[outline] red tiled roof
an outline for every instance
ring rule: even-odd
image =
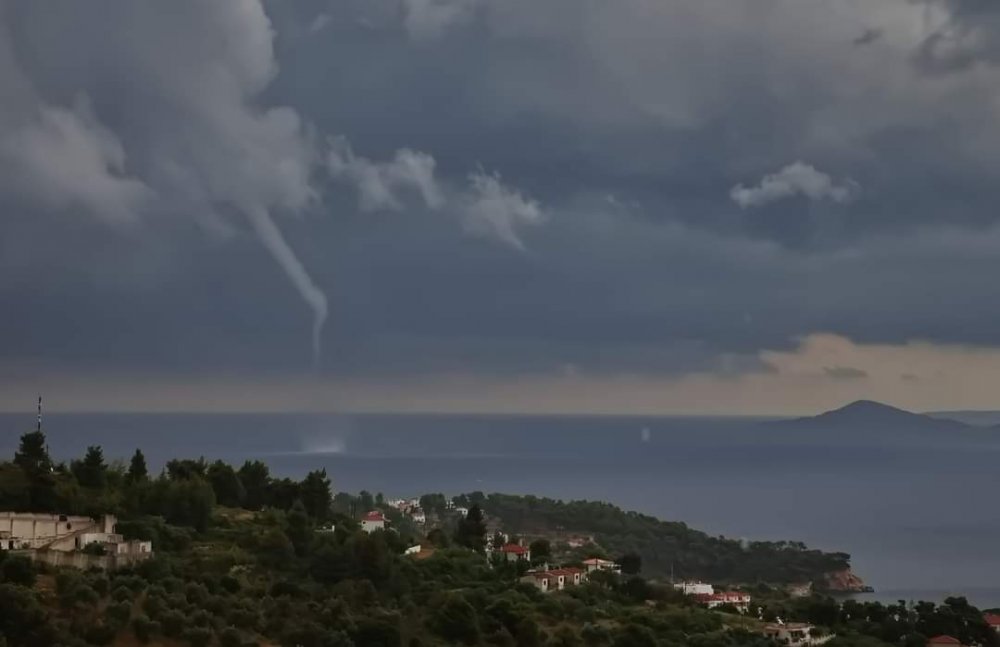
[[[986,613],[984,616],[984,621],[989,625],[993,627],[1000,626],[1000,614]]]
[[[933,637],[928,640],[928,645],[961,645],[961,642],[957,639],[951,636],[943,635],[939,636]]]
[[[515,544],[509,544],[501,547],[501,552],[507,553],[520,554],[525,554],[528,552],[528,548]]]
[[[380,511],[370,511],[361,519],[364,521],[370,521],[375,522],[384,521],[385,519],[383,515]]]

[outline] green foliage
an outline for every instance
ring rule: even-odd
[[[472,493],[463,500],[478,501],[486,514],[500,519],[508,532],[537,532],[541,527],[595,536],[595,541],[613,554],[635,553],[641,557],[643,571],[650,576],[666,577],[672,573],[678,578],[741,583],[755,582],[798,583],[822,580],[824,574],[849,568],[849,555],[811,550],[799,542],[743,542],[705,534],[679,522],[662,521],[648,515],[625,511],[608,503],[581,501],[564,502],[541,497]]]
[[[459,521],[454,538],[456,544],[474,550],[481,552],[484,550],[486,541],[486,526],[484,522],[483,512],[479,505],[473,505],[465,517]]]
[[[5,559],[0,563],[0,580],[7,583],[26,587],[30,587],[34,585],[36,578],[36,574],[34,566],[30,560],[24,557],[18,556],[13,556]]]
[[[81,487],[98,489],[106,486],[107,480],[108,467],[105,462],[102,449],[98,446],[89,446],[83,460],[71,462],[71,471]]]
[[[236,471],[229,465],[218,459],[207,468],[207,479],[213,489],[217,502],[221,505],[231,507],[238,507],[242,505],[246,497],[246,491]]]
[[[332,503],[331,484],[325,469],[309,472],[299,487],[299,497],[308,515],[314,519],[324,521],[329,517]]]
[[[438,635],[453,644],[475,645],[479,641],[480,631],[476,610],[472,606],[461,594],[453,593],[444,596],[431,611],[428,620],[428,626]]]
[[[246,461],[238,471],[238,475],[245,492],[245,506],[251,510],[259,510],[269,502],[268,489],[270,481],[270,474],[267,465],[260,461]]]
[[[148,471],[146,461],[144,455],[140,449],[136,449],[130,461],[128,471],[126,475],[126,482],[129,484],[136,484],[144,482],[148,479]]]

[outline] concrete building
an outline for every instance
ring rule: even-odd
[[[712,595],[715,593],[713,585],[701,582],[682,582],[674,584],[674,588],[686,595]]]
[[[106,543],[110,540],[120,544],[123,540],[120,535],[114,535],[116,519],[113,515],[106,515],[98,519],[82,516],[73,516],[42,513],[0,512],[0,550],[33,550],[42,549],[62,551],[71,551],[79,549],[91,542]],[[81,538],[89,538],[84,544],[80,543]]]
[[[0,512],[0,550],[16,551],[33,560],[47,563],[56,566],[72,566],[80,568],[114,568],[133,565],[152,556],[152,543],[148,541],[126,541],[123,536],[115,532],[116,519],[112,514],[95,519],[89,517],[39,513]],[[98,550],[84,550],[96,546]]]

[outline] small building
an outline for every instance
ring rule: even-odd
[[[498,552],[502,554],[508,562],[526,561],[530,561],[531,558],[530,549],[524,546],[517,544],[506,544],[500,548]]]
[[[701,582],[682,582],[674,584],[674,588],[686,595],[713,595],[715,592],[712,584]]]
[[[961,647],[962,645],[961,641],[949,635],[941,635],[930,638],[927,642],[927,647]]]
[[[361,520],[361,527],[364,532],[371,533],[380,530],[384,530],[386,525],[387,521],[381,511],[374,510],[365,514]]]
[[[813,625],[805,623],[780,623],[766,624],[763,629],[763,634],[779,644],[791,647],[796,647],[812,645],[823,641],[817,641],[813,638],[812,633],[814,629]]]
[[[692,597],[700,603],[704,605],[709,609],[714,609],[726,605],[730,605],[736,608],[743,613],[748,612],[751,601],[751,594],[737,591],[726,591],[709,594],[694,594]]]
[[[469,508],[460,506],[455,506],[454,510],[457,514],[463,517],[467,516],[469,512]]]
[[[415,523],[422,524],[426,524],[426,515],[423,510],[419,508],[416,508],[411,510],[410,514],[411,518]]]
[[[417,544],[409,547],[404,551],[404,555],[415,555],[420,553],[423,547],[419,544]]]
[[[987,625],[995,632],[1000,633],[1000,614],[990,613],[986,613],[983,617]]]
[[[549,570],[529,572],[520,580],[534,585],[543,592],[548,592],[561,590],[571,586],[579,586],[587,580],[587,574],[584,570],[577,568],[562,568]]]
[[[538,588],[541,592],[546,593],[550,590],[550,575],[546,572],[533,572],[527,574],[521,578],[522,582],[530,583]]]
[[[608,571],[620,574],[621,570],[620,565],[613,561],[595,557],[584,560],[583,564],[588,574],[596,571]]]

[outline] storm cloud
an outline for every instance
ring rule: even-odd
[[[1000,146],[1000,13],[987,3],[953,0],[841,3],[822,0],[766,0],[746,7],[726,0],[672,1],[313,0],[305,2],[167,3],[0,0],[0,306],[0,362],[6,379],[28,372],[40,378],[90,371],[205,379],[224,375],[310,376],[314,351],[325,348],[319,378],[368,382],[467,374],[514,381],[572,374],[586,380],[720,378],[770,375],[766,354],[792,352],[809,334],[835,334],[856,344],[1000,347],[992,276],[1000,269],[997,163]],[[847,390],[865,384],[846,359],[826,358],[809,373]]]

